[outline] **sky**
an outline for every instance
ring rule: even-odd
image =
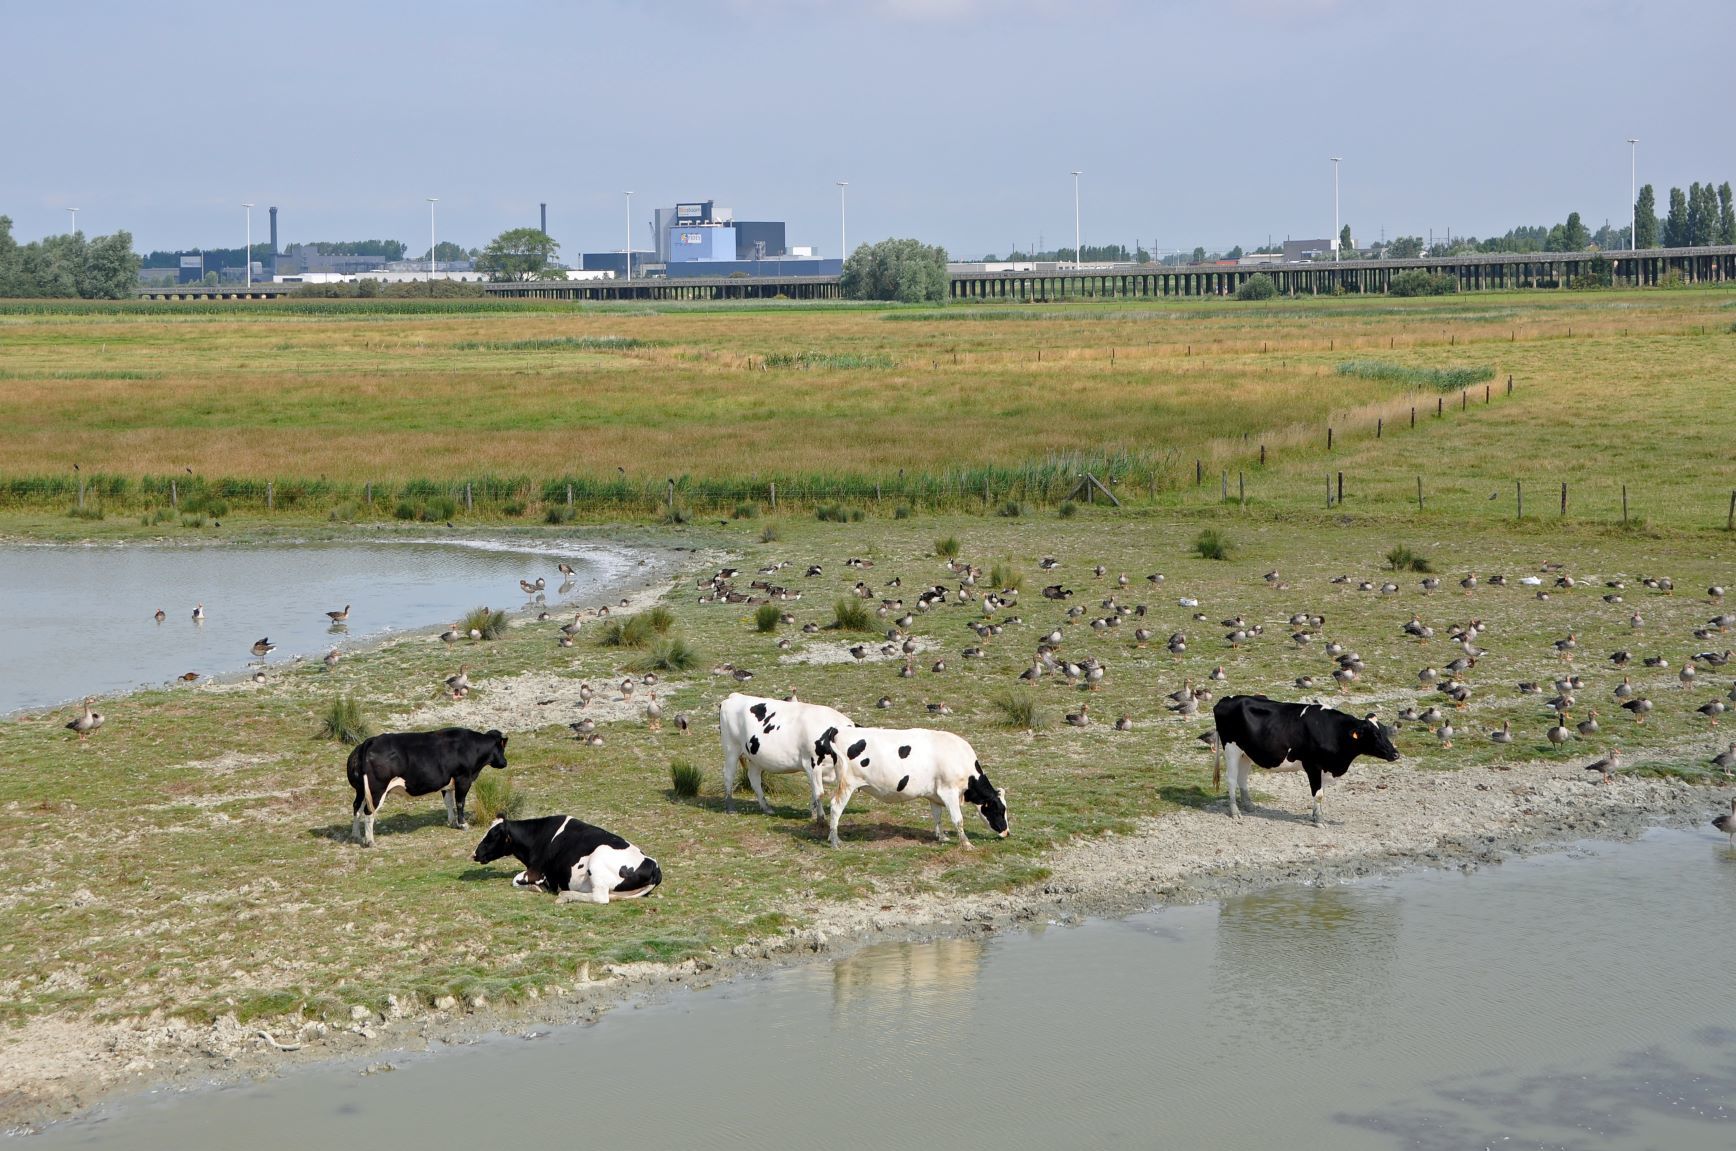
[[[789,242],[839,254],[841,179],[849,244],[910,235],[962,257],[1073,243],[1075,169],[1083,242],[1189,250],[1328,236],[1334,220],[1333,156],[1340,156],[1338,214],[1360,244],[1398,235],[1487,235],[1580,213],[1591,229],[1629,215],[1630,137],[1637,137],[1638,182],[1655,184],[1661,214],[1671,185],[1736,180],[1734,0],[1060,0],[666,0],[221,3],[0,0],[8,60],[0,84],[0,208],[21,241],[69,230],[71,206],[87,236],[130,230],[138,250],[240,246],[250,200],[254,241],[266,240],[266,206],[279,206],[281,242],[391,238],[426,252],[432,195],[439,238],[478,247],[506,228],[535,225],[543,201],[563,257],[624,246],[629,189],[635,247],[649,247],[652,207],[709,198],[745,219],[785,219]]]

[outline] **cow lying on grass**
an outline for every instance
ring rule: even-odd
[[[1223,697],[1213,707],[1214,722],[1228,778],[1230,817],[1239,818],[1238,794],[1242,806],[1252,806],[1248,791],[1249,763],[1271,770],[1304,770],[1313,799],[1312,821],[1319,826],[1322,822],[1323,773],[1341,778],[1357,755],[1368,754],[1389,762],[1399,760],[1400,754],[1377,723],[1319,705],[1278,702],[1256,695]]]
[[[374,816],[389,791],[399,787],[412,797],[440,791],[445,802],[448,826],[460,829],[466,826],[464,807],[468,793],[477,776],[487,767],[506,768],[505,748],[508,737],[496,729],[483,734],[466,728],[451,727],[429,732],[379,734],[363,741],[350,752],[346,767],[348,780],[355,792],[351,838],[372,847]]]
[[[534,819],[515,820],[497,819],[472,854],[475,863],[488,863],[511,854],[525,866],[513,880],[516,886],[541,887],[566,900],[569,896],[604,905],[614,898],[641,898],[661,883],[662,875],[658,864],[625,839],[604,829],[562,814]]]
[[[837,790],[831,801],[829,821],[830,844],[839,847],[838,822],[852,795],[864,789],[881,800],[928,800],[937,839],[945,843],[940,814],[947,812],[963,846],[971,847],[963,826],[961,800],[976,806],[986,823],[1003,839],[1009,832],[1003,791],[994,787],[981,767],[970,743],[949,732],[924,729],[895,730],[859,727],[825,733],[819,742],[817,759],[837,762]]]
[[[733,692],[720,704],[720,733],[724,752],[723,779],[726,810],[734,811],[733,795],[739,769],[744,768],[762,813],[772,812],[763,792],[762,775],[804,772],[810,783],[812,817],[817,821],[823,819],[822,798],[825,783],[829,781],[828,768],[835,766],[835,756],[822,765],[818,749],[826,733],[854,727],[852,719],[831,707],[794,701],[778,701]]]

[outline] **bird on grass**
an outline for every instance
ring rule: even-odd
[[[1736,743],[1731,743],[1728,748],[1711,759],[1710,764],[1726,774],[1730,774],[1736,770]]]
[[[1712,700],[1695,709],[1697,713],[1708,719],[1712,726],[1717,726],[1720,717],[1727,709],[1725,704],[1719,700]]]
[[[1712,821],[1712,826],[1717,830],[1725,833],[1731,837],[1731,843],[1736,846],[1736,798],[1732,798],[1731,805],[1731,812],[1727,814],[1721,814]]]
[[[620,682],[619,687],[623,701],[630,701],[634,693],[636,686],[635,681],[630,677],[626,677]]]
[[[578,694],[581,707],[587,707],[594,695],[594,690],[588,681],[582,681],[578,689]]]
[[[674,717],[674,724],[679,733],[684,736],[688,733],[690,726],[690,721],[688,715],[683,712],[678,712]]]
[[[656,691],[651,691],[645,707],[648,724],[652,730],[660,730],[663,708],[657,697]]]
[[[576,736],[582,738],[595,730],[595,720],[587,717],[568,724],[569,728],[574,732]]]
[[[1082,703],[1077,713],[1067,713],[1065,718],[1068,725],[1076,727],[1087,727],[1091,722],[1088,715],[1088,704]]]
[[[1568,729],[1558,722],[1546,731],[1546,737],[1552,745],[1559,746],[1565,742],[1570,736]]]
[[[85,742],[90,733],[101,727],[105,721],[105,717],[101,714],[93,711],[91,707],[92,697],[85,697],[82,714],[64,725],[65,729],[76,732],[80,744]]]
[[[1450,749],[1455,731],[1450,720],[1442,722],[1436,732],[1440,745],[1444,749]]]
[[[1648,697],[1638,697],[1624,701],[1620,706],[1633,714],[1637,723],[1643,724],[1645,715],[1651,711],[1653,706]]]
[[[262,684],[266,682],[266,675],[263,669],[259,669],[253,673],[252,680],[257,684]]]
[[[467,693],[471,685],[467,675],[468,664],[461,664],[458,672],[451,676],[445,678],[444,684],[455,700]]]
[[[1510,744],[1514,740],[1510,728],[1510,721],[1504,720],[1500,729],[1489,732],[1489,739],[1496,744]]]
[[[1590,737],[1599,731],[1600,726],[1597,720],[1598,711],[1594,708],[1589,711],[1587,718],[1581,721],[1576,725],[1576,729],[1582,737]]]
[[[463,637],[463,633],[460,629],[458,624],[454,623],[447,629],[441,633],[439,637],[443,642],[450,643],[455,642]]]
[[[1611,774],[1620,768],[1622,756],[1620,747],[1611,749],[1607,756],[1585,766],[1584,770],[1600,772],[1602,784],[1611,784]]]
[[[341,653],[337,647],[332,647],[323,658],[323,662],[328,670],[334,669],[341,659]]]
[[[1133,728],[1133,722],[1130,716],[1126,715],[1121,715],[1116,721],[1114,726],[1116,731],[1131,731]]]

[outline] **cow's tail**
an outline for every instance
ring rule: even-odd
[[[363,767],[366,749],[370,741],[365,739],[356,745],[349,754],[346,763],[346,775],[351,785],[360,791],[364,774]]]
[[[1220,786],[1225,763],[1225,756],[1222,737],[1214,741],[1214,753],[1212,791],[1215,795]]]

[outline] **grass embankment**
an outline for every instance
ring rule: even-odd
[[[1249,498],[1280,509],[1313,507],[1325,468],[1344,470],[1353,508],[1401,511],[1424,476],[1425,509],[1479,520],[1511,515],[1514,483],[1524,483],[1531,509],[1568,482],[1570,515],[1619,519],[1621,484],[1629,485],[1631,515],[1655,524],[1704,527],[1718,520],[1736,476],[1718,419],[1733,336],[1726,292],[1644,293],[1295,302],[1111,301],[1086,306],[919,309],[852,307],[500,307],[493,301],[414,308],[344,302],[185,309],[173,306],[2,311],[0,496],[64,514],[76,498],[75,462],[87,478],[87,509],[133,518],[164,514],[172,479],[183,504],[168,524],[212,497],[233,514],[263,513],[269,479],[276,514],[360,519],[462,516],[466,480],[480,517],[536,522],[563,516],[570,483],[578,516],[655,514],[675,479],[677,509],[731,512],[742,504],[768,505],[773,481],[785,505],[837,502],[961,510],[1060,501],[1085,469],[1114,479],[1122,495],[1175,508],[1218,499],[1220,472],[1245,473]],[[1440,402],[1457,451],[1412,450],[1411,408],[1425,425]],[[1490,417],[1477,382],[1465,396],[1452,384],[1492,371]]]
[[[564,907],[506,884],[509,869],[468,862],[480,831],[448,831],[437,799],[388,800],[373,851],[352,846],[343,747],[312,736],[334,698],[353,697],[372,720],[421,709],[425,726],[509,692],[510,677],[535,672],[591,681],[605,701],[644,649],[605,642],[606,628],[590,623],[573,649],[557,648],[554,622],[511,628],[501,640],[445,646],[429,633],[338,664],[274,669],[268,684],[154,691],[102,703],[109,722],[81,749],[53,714],[0,725],[0,755],[9,766],[1,815],[0,978],[10,1016],[127,1017],[147,1012],[345,1018],[350,1004],[429,1003],[445,993],[511,1001],[570,983],[582,965],[706,956],[801,923],[827,900],[1003,889],[1040,879],[1051,846],[1129,827],[1141,817],[1209,801],[1210,759],[1194,738],[1209,719],[1171,717],[1161,696],[1190,680],[1217,690],[1332,696],[1326,638],[1360,651],[1368,669],[1338,704],[1387,716],[1424,696],[1415,673],[1459,654],[1444,638],[1447,623],[1481,617],[1490,654],[1469,677],[1476,690],[1452,750],[1408,723],[1398,744],[1422,770],[1513,758],[1553,758],[1567,774],[1619,742],[1632,769],[1696,772],[1718,737],[1691,708],[1728,685],[1710,673],[1695,691],[1678,689],[1675,669],[1703,647],[1688,635],[1711,611],[1687,590],[1730,578],[1729,564],[1692,541],[1636,541],[1578,527],[1546,533],[1464,530],[1447,539],[1360,523],[1330,529],[1257,517],[1227,525],[1228,562],[1193,555],[1194,530],[1162,516],[1087,510],[1068,520],[975,518],[838,525],[790,519],[779,542],[760,544],[753,524],[671,532],[739,554],[746,570],[782,559],[797,624],[760,632],[753,608],[700,604],[688,579],[667,596],[668,632],[703,655],[694,671],[665,673],[657,687],[667,709],[662,731],[649,731],[637,704],[602,725],[603,747],[580,746],[564,725],[583,713],[554,705],[511,736],[509,777],[527,815],[562,811],[621,830],[660,858],[668,881],[656,899],[601,908]],[[996,783],[1010,789],[1015,835],[968,852],[933,845],[921,807],[853,803],[836,853],[807,821],[804,788],[787,778],[775,786],[776,815],[722,812],[714,711],[736,682],[711,670],[724,661],[756,671],[751,688],[840,706],[870,724],[947,727],[971,738]],[[906,597],[932,582],[955,582],[933,552],[938,537],[956,536],[966,559],[1019,576],[1028,590],[1002,635],[983,641],[966,628],[977,606],[948,606],[917,616],[917,676],[900,678],[898,657],[858,663],[842,652],[860,637],[799,630],[803,621],[824,625],[859,577],[878,589],[900,576]],[[1604,604],[1599,584],[1539,600],[1525,587],[1423,595],[1413,574],[1392,597],[1329,582],[1340,571],[1378,580],[1395,539],[1427,554],[1441,570],[1522,573],[1556,559],[1582,578],[1629,577],[1628,604]],[[1569,670],[1549,644],[1572,629],[1579,634],[1584,708],[1598,706],[1605,733],[1557,751],[1544,742],[1545,710],[1512,685]],[[1069,660],[1097,654],[1110,667],[1101,691],[1087,692],[1051,674],[1029,692],[1050,722],[1034,733],[1001,702],[1043,632],[1061,625]],[[1643,728],[1614,706],[1605,652],[1622,646],[1668,655],[1670,669],[1631,672],[1658,706]],[[1306,652],[1286,639],[1292,611],[1324,613],[1328,626]],[[1231,649],[1216,621],[1239,613],[1266,626],[1264,637]],[[1149,613],[1098,633],[1090,624],[1110,594]],[[439,703],[438,685],[463,660],[476,689],[467,704]],[[700,796],[679,797],[670,783],[676,761],[702,767]],[[1087,612],[1074,622],[1036,589],[1058,580]],[[1683,594],[1646,594],[1634,577],[1669,572]],[[1442,635],[1421,646],[1400,633],[1414,611]],[[1505,718],[1520,738],[1504,750],[1482,736]],[[1094,722],[1081,730],[1059,720],[1086,702]],[[1188,633],[1188,652],[1172,657],[1163,643],[1174,629]],[[1177,605],[1180,594],[1199,598],[1208,621]],[[1290,588],[1274,591],[1260,576],[1276,566]],[[1324,686],[1306,693],[1291,682],[1306,671]],[[675,711],[694,717],[689,736],[674,731]],[[1639,634],[1627,622],[1635,607],[1648,618]],[[843,566],[847,555],[873,560],[868,570]]]

